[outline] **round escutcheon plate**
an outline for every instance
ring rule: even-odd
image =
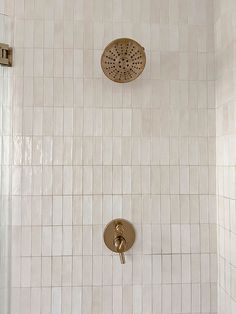
[[[133,245],[133,244],[135,240],[135,230],[132,224],[128,221],[124,219],[120,218],[112,220],[110,223],[109,222],[106,226],[104,232],[104,241],[106,245],[111,251],[116,252],[117,252],[117,250],[114,243],[115,238],[120,236],[124,238],[125,240],[125,247],[124,252],[128,251]]]

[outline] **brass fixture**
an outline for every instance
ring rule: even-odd
[[[12,48],[9,47],[9,45],[1,43],[0,44],[0,65],[9,66],[9,67],[12,66]]]
[[[104,73],[108,78],[115,82],[122,83],[126,83],[135,80],[143,71],[145,67],[146,61],[146,57],[144,49],[139,43],[132,39],[126,38],[121,38],[113,41],[106,47],[102,55],[101,60],[101,66]]]
[[[135,231],[133,225],[128,221],[124,219],[115,219],[106,225],[104,232],[104,241],[106,245],[110,250],[119,254],[120,258],[121,264],[125,264],[125,257],[124,252],[128,251],[133,245],[133,244],[135,240]]]

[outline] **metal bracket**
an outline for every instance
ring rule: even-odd
[[[9,47],[9,45],[1,43],[0,44],[0,65],[7,66],[11,67],[12,65],[12,48]]]

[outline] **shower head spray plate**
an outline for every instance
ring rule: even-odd
[[[135,80],[143,71],[145,67],[146,61],[146,57],[144,49],[140,44],[133,40],[128,38],[121,38],[113,41],[106,47],[102,55],[101,60],[101,66],[104,73],[108,78],[115,82],[122,83],[126,83]]]

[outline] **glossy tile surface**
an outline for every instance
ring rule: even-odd
[[[5,314],[9,313],[8,309],[10,264],[9,251],[10,238],[11,230],[10,232],[11,218],[10,212],[11,206],[11,158],[12,152],[11,148],[12,138],[12,118],[12,74],[12,69],[0,67],[0,313]],[[11,30],[11,19],[7,14],[7,10],[4,1],[0,0],[0,42],[11,44],[12,33]]]
[[[216,65],[216,110],[217,150],[217,192],[218,214],[218,258],[219,288],[218,290],[219,314],[224,313],[228,314],[236,311],[235,291],[236,283],[236,262],[235,239],[236,229],[235,216],[236,211],[235,202],[236,198],[235,185],[235,156],[236,152],[235,147],[236,136],[235,119],[235,76],[235,37],[236,33],[235,24],[235,13],[236,6],[234,1],[216,1],[215,20]]]
[[[78,0],[16,1],[9,9],[13,15],[15,57],[12,120],[13,143],[12,148],[12,219],[11,314],[90,314],[153,313],[164,314],[217,313],[216,291],[217,285],[215,166],[215,82],[213,20],[213,4],[211,0],[134,0]],[[132,37],[146,48],[147,64],[142,76],[132,83],[123,85],[113,83],[105,78],[100,67],[100,56],[105,46],[116,37]],[[105,224],[115,217],[123,217],[130,220],[136,228],[137,240],[132,251],[127,254],[127,263],[122,267],[117,256],[107,251],[103,243],[102,234]]]

